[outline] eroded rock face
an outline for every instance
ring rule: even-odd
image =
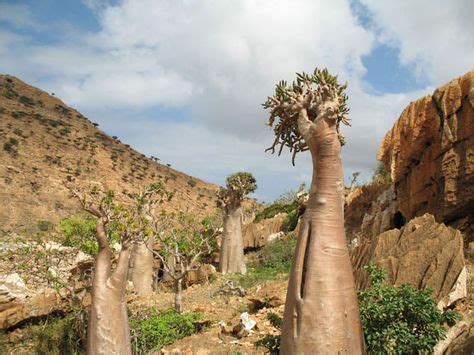
[[[287,214],[285,213],[281,213],[271,218],[263,219],[257,223],[250,223],[243,226],[243,231],[242,231],[244,242],[244,248],[256,248],[264,246],[267,242],[269,238],[282,230],[284,220]]]
[[[366,241],[352,250],[351,255],[357,287],[360,289],[368,286],[368,277],[362,267],[372,262],[388,271],[388,281],[396,285],[408,283],[419,289],[431,288],[435,297],[441,306],[445,307],[459,299],[466,297],[467,293],[466,289],[465,266],[463,251],[463,238],[458,230],[437,223],[432,215],[426,214],[410,221],[401,229],[389,230],[370,240]]]
[[[62,288],[57,292],[52,288],[62,283],[67,283],[76,295],[84,296],[86,291],[84,283],[92,268],[92,258],[78,250],[52,242],[40,243],[33,242],[29,243],[0,243],[0,329],[10,328],[25,320],[46,315],[54,311],[63,310],[68,308],[69,291]]]
[[[435,90],[433,94],[411,103],[403,112],[394,126],[386,135],[379,148],[378,157],[390,171],[394,184],[396,197],[400,211],[406,220],[427,213],[433,214],[437,221],[448,223],[460,229],[464,229],[465,233],[472,236],[472,230],[474,215],[474,70]]]

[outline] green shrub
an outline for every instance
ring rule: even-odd
[[[445,330],[444,323],[453,324],[458,317],[457,313],[452,311],[440,312],[436,306],[436,302],[431,296],[431,290],[418,290],[408,284],[393,286],[386,282],[386,271],[371,264],[365,267],[369,274],[371,284],[366,290],[359,292],[359,306],[366,344],[369,352],[376,354],[413,354],[431,352],[437,342],[445,337]]]
[[[18,111],[13,111],[11,114],[12,117],[16,119],[20,118],[24,116],[25,116],[25,112],[17,110]]]
[[[172,309],[157,312],[156,309],[152,309],[146,314],[130,318],[130,324],[132,336],[132,349],[135,354],[141,354],[159,350],[163,347],[192,334],[196,332],[196,328],[195,323],[204,317],[201,313],[185,313],[181,314]]]
[[[26,96],[23,95],[19,97],[19,101],[23,104],[27,105],[28,106],[34,106],[35,104],[34,100]]]
[[[71,132],[69,128],[68,127],[64,127],[62,128],[58,131],[60,134],[64,136],[64,135],[68,135]]]
[[[50,231],[54,228],[54,224],[52,222],[45,220],[40,220],[37,222],[37,226],[40,231],[45,232]]]
[[[392,180],[390,172],[386,170],[384,164],[380,161],[374,171],[373,178],[372,176],[372,181],[379,181],[389,183],[393,182],[392,181]]]
[[[298,223],[299,215],[299,209],[297,208],[288,213],[284,221],[283,220],[282,230],[287,233],[295,230],[296,227]]]
[[[62,219],[59,224],[59,228],[65,238],[61,241],[64,246],[75,247],[88,254],[93,255],[97,254],[98,250],[98,246],[96,238],[96,221],[95,217],[89,216],[84,217],[82,216],[73,216]],[[120,237],[116,231],[116,227],[112,221],[107,227],[109,244],[113,244],[120,241]]]
[[[79,313],[73,313],[64,317],[58,316],[48,316],[46,320],[42,321],[38,324],[31,325],[27,327],[27,337],[33,341],[35,354],[85,354],[86,338],[87,312],[83,311]]]
[[[16,147],[18,146],[18,142],[16,138],[11,137],[4,143],[3,148],[4,150],[11,154],[15,154],[16,152]]]
[[[254,223],[257,223],[262,220],[271,218],[280,213],[290,213],[293,211],[298,209],[298,205],[296,201],[292,202],[294,203],[288,204],[274,203],[268,206],[262,211],[256,214],[254,221]]]
[[[450,310],[443,312],[439,311],[433,298],[430,290],[418,290],[407,284],[395,286],[386,283],[386,271],[371,264],[366,266],[371,282],[370,287],[358,293],[361,320],[368,354],[407,354],[430,353],[439,340],[443,339],[445,335],[445,329],[444,324],[452,325],[459,317],[458,313]],[[264,347],[272,354],[278,354],[280,346],[280,336],[267,335],[254,344],[258,347]],[[268,318],[275,328],[281,328],[281,318],[274,314],[269,313]]]

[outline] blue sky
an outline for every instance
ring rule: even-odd
[[[271,92],[274,84],[281,79],[292,80],[295,71],[311,71],[316,66],[326,66],[349,84],[352,127],[344,130],[347,142],[343,156],[346,177],[359,170],[363,180],[369,179],[374,168],[376,151],[383,136],[409,102],[432,91],[436,87],[472,69],[474,61],[474,25],[468,14],[474,13],[474,3],[468,0],[451,1],[419,0],[401,2],[368,0],[347,1],[279,0],[258,1],[254,0],[156,0],[103,1],[99,0],[48,0],[12,1],[0,0],[0,72],[14,75],[57,96],[96,122],[110,135],[116,135],[144,153],[160,157],[162,162],[207,181],[222,184],[227,175],[238,170],[249,170],[257,177],[259,188],[254,196],[268,201],[310,179],[311,168],[308,156],[297,157],[297,167],[292,167],[288,154],[278,157],[270,156],[263,151],[272,141],[271,131],[264,125],[268,115],[259,106]]]

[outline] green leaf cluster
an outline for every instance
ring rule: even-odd
[[[458,317],[457,313],[449,310],[444,312],[439,311],[433,298],[430,290],[418,290],[408,284],[393,286],[386,282],[386,271],[378,268],[373,264],[366,266],[371,282],[370,287],[359,293],[359,306],[366,344],[369,352],[376,354],[412,354],[432,351],[437,342],[445,336],[445,323],[451,324],[455,322]]]
[[[130,318],[130,324],[132,336],[132,349],[135,354],[142,354],[154,351],[158,351],[165,346],[173,343],[177,340],[191,335],[196,332],[195,323],[203,318],[202,313],[179,313],[172,309],[170,309],[159,312],[155,309],[151,309],[147,314]]]
[[[63,238],[60,243],[65,246],[78,248],[86,254],[95,255],[98,251],[98,246],[96,238],[96,218],[88,215],[84,216],[76,215],[78,216],[72,216],[62,219],[59,224],[59,229],[62,233]],[[120,237],[116,230],[114,221],[111,221],[107,229],[108,233],[109,243],[113,243],[120,242]]]

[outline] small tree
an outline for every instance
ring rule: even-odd
[[[242,221],[243,219],[241,203],[246,195],[254,191],[257,187],[255,178],[249,172],[238,172],[227,177],[226,184],[226,188],[220,188],[217,194],[218,200],[218,206],[224,210],[224,229],[221,242],[219,268],[223,274],[232,273],[246,273],[246,267],[244,262],[243,253]]]
[[[135,290],[139,296],[153,293],[153,273],[154,259],[152,249],[153,249],[154,239],[146,234],[146,227],[153,216],[153,211],[160,205],[168,201],[172,198],[173,194],[167,191],[162,182],[157,182],[147,186],[138,193],[129,195],[134,201],[133,208],[135,217],[134,220],[142,234],[137,236],[137,242],[134,247],[132,252],[131,261],[130,277],[134,285]]]
[[[134,221],[134,215],[132,211],[115,201],[114,191],[104,190],[96,186],[90,189],[84,189],[67,183],[70,193],[79,200],[84,210],[97,217],[96,226],[96,236],[98,244],[98,251],[95,258],[94,273],[92,283],[91,305],[88,322],[87,341],[87,353],[92,354],[114,353],[119,354],[131,354],[130,332],[128,322],[125,298],[125,291],[133,236],[141,234],[140,227]],[[112,272],[112,254],[108,239],[108,226],[113,223],[114,229],[120,237],[122,247],[116,263],[115,268]]]
[[[156,256],[160,259],[163,269],[174,280],[175,302],[175,310],[180,313],[183,311],[182,302],[182,283],[184,278],[190,270],[195,270],[198,264],[204,256],[210,253],[215,245],[216,229],[211,218],[206,218],[199,222],[193,215],[181,212],[177,213],[172,213],[160,212],[162,213],[154,216],[151,221],[151,228],[155,241],[159,243],[158,250],[151,249]]]
[[[414,354],[431,352],[435,346],[445,335],[444,323],[454,323],[458,316],[457,312],[447,310],[444,314],[437,308],[436,303],[431,294],[431,290],[418,290],[408,284],[393,286],[386,282],[386,270],[377,268],[373,263],[365,267],[368,271],[371,283],[368,288],[359,293],[361,316],[367,348],[369,352],[377,354]]]
[[[282,329],[281,350],[283,354],[306,353],[339,353],[359,354],[363,353],[363,340],[355,287],[344,228],[344,185],[341,159],[340,155],[343,138],[339,131],[340,122],[348,125],[345,86],[338,84],[337,77],[329,74],[327,70],[316,69],[312,75],[304,74],[297,74],[297,80],[290,85],[283,81],[276,86],[275,94],[264,103],[264,108],[271,110],[269,121],[269,125],[274,127],[275,139],[273,144],[268,150],[274,153],[277,148],[280,155],[285,146],[291,148],[293,165],[297,153],[310,150],[313,162],[313,175],[307,207],[303,216],[290,277]]]

